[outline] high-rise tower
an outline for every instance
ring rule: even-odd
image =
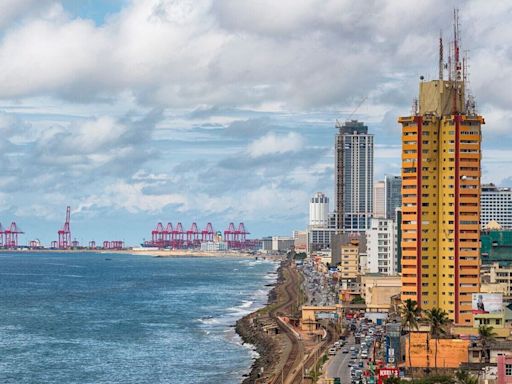
[[[342,125],[337,122],[336,126],[339,130],[336,135],[335,150],[335,191],[336,227],[342,232],[364,232],[370,225],[373,207],[373,167],[374,147],[373,134],[368,134],[368,127],[361,122],[352,120],[346,122]]]
[[[411,116],[398,118],[402,128],[402,299],[415,299],[422,309],[440,308],[446,311],[455,323],[472,323],[471,303],[472,293],[478,292],[480,283],[479,234],[481,159],[481,125],[485,123],[483,117],[476,113],[472,97],[468,94],[466,60],[460,60],[458,17],[456,10],[454,16],[454,38],[447,65],[442,60],[443,46],[440,38],[440,51],[439,80],[420,81],[419,97]],[[444,79],[443,68],[448,68],[448,80]]]
[[[396,209],[401,207],[402,202],[402,198],[401,191],[402,181],[400,176],[386,175],[384,180],[385,188],[385,217],[389,219],[394,219],[396,214]]]

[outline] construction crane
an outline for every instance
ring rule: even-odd
[[[354,109],[351,113],[347,119],[348,120],[350,121],[353,116],[358,110],[361,106],[368,98],[368,96],[364,96]]]
[[[368,96],[364,96],[359,102],[347,118],[346,121],[350,121],[351,119],[354,115],[359,109],[364,102],[368,99]],[[342,126],[342,122],[341,124],[337,118],[335,126],[337,128],[341,128]]]

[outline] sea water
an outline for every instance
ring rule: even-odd
[[[276,264],[269,261],[223,257],[215,258],[158,258],[145,256],[94,254],[90,253],[14,254],[2,253],[0,257],[0,383],[181,383],[239,383],[252,364],[256,353],[248,346],[243,346],[233,327],[236,320],[266,303],[269,286],[275,279]]]

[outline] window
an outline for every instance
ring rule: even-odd
[[[505,367],[505,375],[508,376],[512,376],[512,364],[506,364]]]

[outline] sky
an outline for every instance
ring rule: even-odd
[[[20,242],[38,239],[46,244],[56,239],[68,205],[72,207],[71,236],[85,245],[90,241],[123,240],[132,246],[148,238],[157,222],[182,222],[186,229],[195,221],[200,228],[211,222],[216,230],[224,230],[230,222],[244,222],[252,237],[287,234],[307,226],[308,200],[316,191],[326,192],[333,202],[334,125],[336,120],[357,119],[364,121],[375,136],[375,179],[400,172],[400,129],[396,118],[410,114],[413,97],[417,97],[419,77],[436,78],[439,33],[443,34],[447,46],[451,34],[453,7],[460,8],[461,38],[470,60],[470,87],[486,123],[483,129],[483,181],[512,186],[511,143],[512,67],[512,5],[509,1],[291,0],[61,0],[2,0],[0,23],[0,221],[5,228],[14,220],[25,232]]]

